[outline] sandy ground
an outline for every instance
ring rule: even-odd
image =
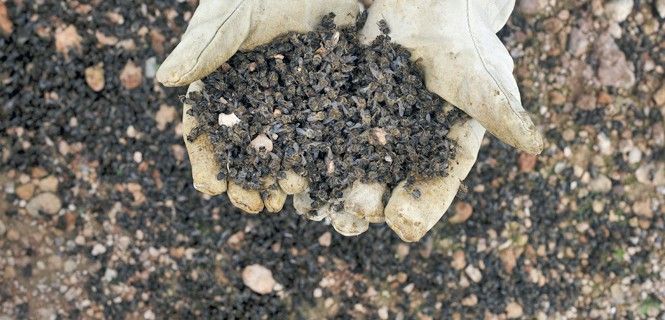
[[[242,216],[222,197],[211,199],[193,191],[181,130],[180,89],[167,89],[154,82],[154,70],[178,41],[197,1],[74,1],[0,0],[0,319],[57,319],[104,318],[151,319],[195,317],[277,319],[357,318],[362,319],[664,319],[665,315],[665,138],[665,4],[661,1],[567,1],[519,0],[514,16],[499,34],[514,58],[524,106],[534,115],[547,140],[543,154],[537,157],[520,154],[487,134],[478,161],[446,217],[420,243],[404,244],[385,226],[373,226],[363,235],[347,239],[336,234],[328,224],[307,221],[290,210],[277,215]]]

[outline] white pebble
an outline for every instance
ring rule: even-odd
[[[151,310],[146,310],[144,314],[144,319],[149,320],[153,320],[155,319],[155,315],[153,311]]]
[[[135,153],[134,151],[133,158],[134,162],[139,163],[141,163],[143,159],[142,157],[142,153],[138,151],[136,151]]]
[[[631,164],[635,164],[640,162],[642,158],[642,153],[640,149],[636,147],[634,147],[629,151],[628,158],[628,162]]]
[[[465,272],[473,282],[479,283],[482,278],[482,274],[481,271],[477,268],[470,264],[465,268]]]
[[[95,244],[92,249],[91,253],[93,256],[97,256],[106,252],[106,248],[104,245],[100,244]]]
[[[113,270],[115,269],[108,268],[105,273],[102,279],[103,280],[106,282],[110,282],[116,278],[117,276],[117,271]]]
[[[261,149],[265,149],[265,151],[270,152],[273,150],[273,145],[272,140],[265,135],[263,134],[258,134],[250,143],[250,145],[258,151],[261,151]]]
[[[605,12],[610,19],[619,23],[624,21],[628,17],[631,12],[633,8],[633,0],[614,0],[605,4]]]
[[[233,113],[226,114],[222,113],[220,113],[218,119],[218,121],[219,125],[228,127],[232,127],[237,124],[241,122],[241,120]]]

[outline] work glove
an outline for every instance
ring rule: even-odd
[[[191,162],[195,189],[207,194],[216,195],[227,191],[230,201],[236,206],[249,213],[257,213],[265,209],[271,212],[281,211],[287,195],[292,195],[295,210],[313,220],[329,218],[334,228],[343,235],[357,235],[367,230],[369,223],[385,222],[405,241],[417,241],[438,222],[450,205],[461,183],[475,162],[486,128],[501,140],[526,152],[536,154],[542,150],[542,138],[522,106],[516,82],[512,76],[513,64],[511,56],[495,34],[505,24],[514,6],[514,0],[376,0],[369,10],[367,22],[361,32],[361,39],[368,44],[380,33],[379,20],[386,20],[392,40],[410,50],[413,58],[422,68],[428,89],[467,113],[472,119],[459,122],[451,127],[448,137],[457,142],[457,152],[450,162],[449,175],[416,182],[407,187],[403,181],[393,189],[385,208],[382,199],[387,188],[384,184],[356,182],[344,192],[342,210],[336,211],[329,205],[315,210],[309,197],[307,179],[292,172],[286,172],[285,177],[277,181],[266,179],[263,191],[244,189],[232,181],[217,180],[216,176],[221,167],[215,158],[209,138],[205,133],[192,142],[185,140]],[[199,79],[215,70],[238,50],[248,50],[289,32],[305,32],[314,30],[325,13],[334,12],[338,26],[352,24],[360,10],[356,0],[299,0],[277,1],[266,0],[232,1],[202,0],[181,42],[161,66],[156,78],[168,87],[190,84],[188,92],[203,90]],[[186,112],[190,107],[185,103],[183,117],[185,138],[197,124],[195,119]],[[413,197],[413,189],[420,192],[420,197]]]

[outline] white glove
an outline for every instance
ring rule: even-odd
[[[313,213],[307,189],[307,180],[290,171],[284,180],[264,182],[269,192],[242,189],[236,183],[216,180],[216,174],[221,168],[214,158],[208,135],[202,135],[194,142],[186,142],[192,166],[194,185],[199,191],[213,195],[220,194],[227,190],[232,203],[246,212],[258,214],[264,207],[271,212],[280,211],[288,194],[294,194],[294,206],[298,212],[316,220],[329,217],[335,229],[345,235],[356,235],[366,230],[369,223],[385,221],[404,241],[417,241],[435,225],[450,205],[461,183],[475,162],[486,127],[503,141],[529,153],[539,153],[542,148],[542,138],[521,105],[518,88],[512,75],[513,63],[506,49],[495,34],[505,23],[514,5],[514,0],[409,0],[376,0],[369,10],[369,17],[361,35],[367,43],[379,35],[378,21],[384,19],[390,28],[392,40],[412,50],[412,58],[422,64],[428,89],[460,108],[475,119],[457,124],[451,128],[449,136],[457,141],[458,149],[455,159],[451,159],[449,176],[414,183],[422,195],[416,199],[404,189],[404,181],[395,188],[385,208],[381,202],[386,185],[356,183],[344,192],[344,209],[335,213],[327,206]],[[203,77],[216,69],[238,50],[249,49],[269,42],[277,36],[290,32],[305,32],[315,29],[323,15],[334,11],[337,25],[353,24],[359,8],[355,0],[296,0],[280,1],[262,0],[232,1],[202,0],[181,42],[162,65],[157,75],[159,81],[170,86],[184,85]],[[185,112],[183,118],[185,137],[196,125],[196,120]],[[188,91],[201,90],[201,82],[194,82]]]

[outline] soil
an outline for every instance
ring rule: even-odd
[[[384,34],[368,45],[362,45],[356,35],[363,22],[348,28],[337,28],[334,23],[334,14],[325,16],[317,30],[306,34],[292,34],[248,52],[238,53],[211,75],[203,79],[204,87],[202,94],[192,94],[187,102],[193,105],[191,113],[200,123],[187,138],[193,141],[203,132],[209,133],[222,169],[217,177],[231,179],[247,188],[260,190],[262,179],[282,177],[285,171],[293,170],[310,180],[310,194],[316,208],[342,196],[343,190],[355,181],[386,183],[389,190],[402,180],[412,181],[447,175],[448,161],[455,153],[454,142],[447,138],[450,126],[464,117],[463,113],[426,89],[422,74],[415,64],[410,61],[410,53],[404,48],[391,42],[389,35]],[[220,114],[227,117],[233,115],[241,121],[231,125],[218,123]],[[257,149],[253,139],[264,139],[267,144]],[[383,21],[382,31],[390,32]]]

